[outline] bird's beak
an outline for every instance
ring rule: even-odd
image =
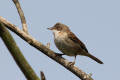
[[[49,30],[53,30],[53,27],[49,27],[51,28],[46,28]]]

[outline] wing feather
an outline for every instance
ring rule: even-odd
[[[68,37],[74,42],[80,45],[80,47],[86,51],[87,53],[88,51],[84,43],[77,38],[74,33],[70,32],[69,31]]]

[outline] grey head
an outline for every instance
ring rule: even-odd
[[[57,22],[59,23],[56,23],[53,27],[47,28],[50,30],[55,30],[63,32],[70,31],[69,27],[67,25]]]

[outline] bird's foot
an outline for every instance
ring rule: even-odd
[[[67,65],[71,66],[75,64],[75,62],[69,62],[69,64]]]
[[[56,55],[62,57],[62,55],[65,55],[63,54],[56,53]]]

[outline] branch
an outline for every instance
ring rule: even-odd
[[[20,17],[22,25],[23,31],[28,34],[28,30],[25,17],[20,5],[19,1],[17,0],[13,0],[14,3],[16,7]]]
[[[9,29],[15,33],[24,40],[28,42],[29,44],[43,53],[49,57],[54,60],[58,63],[60,64],[70,71],[77,76],[82,80],[94,80],[90,77],[92,76],[90,76],[75,66],[73,65],[69,65],[69,62],[63,58],[59,56],[56,54],[54,53],[56,52],[54,52],[44,45],[38,41],[36,40],[32,37],[21,30],[16,26],[15,25],[10,23],[10,22],[6,20],[2,17],[0,17],[0,21]]]
[[[40,80],[32,69],[31,67],[26,60],[22,54],[22,53],[16,43],[13,38],[9,32],[6,28],[5,25],[0,22],[0,36],[3,41],[11,54],[14,59],[16,63],[20,68],[21,70],[24,74],[27,79],[28,80]]]

